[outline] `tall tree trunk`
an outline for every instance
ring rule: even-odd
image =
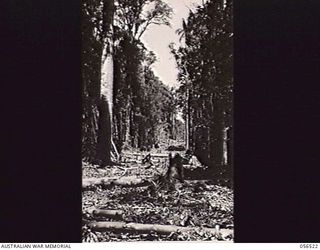
[[[105,39],[103,52],[102,56],[101,71],[101,96],[105,97],[108,103],[109,115],[110,113],[111,121],[110,121],[112,124],[113,106],[113,73],[114,67],[113,56],[113,52],[112,43],[113,45],[112,33],[110,36]],[[112,28],[110,28],[110,32],[112,32]]]
[[[213,134],[214,138],[213,145],[213,156],[214,164],[217,166],[221,166],[223,163],[223,138],[224,122],[223,109],[221,106],[222,104],[220,100],[217,100],[215,103],[214,121]]]
[[[114,67],[113,62],[113,16],[114,0],[104,0],[103,3],[103,24],[102,24],[104,36],[102,40],[103,45],[101,60],[101,101],[99,105],[99,129],[98,136],[97,155],[97,159],[100,165],[104,166],[111,164],[112,134],[112,121],[113,91],[113,71]]]
[[[105,166],[110,164],[111,162],[111,120],[109,110],[109,106],[105,96],[102,96],[98,107],[99,111],[98,132],[97,148],[96,155],[97,163],[101,166]]]

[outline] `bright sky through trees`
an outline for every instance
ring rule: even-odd
[[[171,20],[171,28],[163,25],[151,25],[141,38],[146,47],[154,52],[157,56],[158,61],[153,65],[153,69],[156,76],[158,76],[163,83],[171,87],[177,87],[179,84],[177,80],[177,76],[178,72],[175,61],[168,48],[169,44],[173,42],[179,44],[179,35],[175,33],[176,30],[182,27],[182,18],[187,19],[189,11],[189,9],[193,10],[205,0],[163,0],[167,3],[173,8],[173,16]]]

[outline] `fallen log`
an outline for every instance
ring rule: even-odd
[[[91,213],[95,216],[107,218],[116,219],[120,220],[123,219],[124,211],[120,210],[116,210],[100,209],[93,209]]]
[[[151,157],[167,158],[169,157],[169,154],[167,153],[150,153]],[[135,157],[143,157],[146,155],[142,153],[134,153],[130,152],[132,153],[124,153],[123,156],[126,157],[134,156]]]
[[[142,177],[144,178],[133,176],[127,176],[129,177],[111,178],[106,177],[104,178],[93,178],[83,179],[82,183],[82,187],[83,189],[87,189],[91,187],[101,185],[102,187],[106,187],[114,185],[125,186],[135,186],[133,187],[146,186],[152,184],[152,177],[150,176]]]
[[[90,222],[86,224],[91,230],[96,231],[104,231],[125,232],[146,233],[155,232],[159,234],[167,234],[183,232],[191,232],[200,231],[212,234],[218,236],[218,238],[224,238],[229,235],[233,234],[233,230],[229,229],[223,229],[191,227],[184,227],[172,225],[147,224],[132,223],[120,222],[103,222]]]
[[[86,190],[90,188],[95,186],[99,186],[99,185],[105,188],[106,188],[113,185],[124,186],[128,187],[129,186],[135,187],[148,186],[152,184],[159,176],[163,176],[163,174],[157,171],[160,175],[156,176],[145,176],[141,177],[133,176],[125,176],[113,177],[91,178],[87,178],[82,180],[82,186],[83,190]],[[189,186],[193,186],[197,184],[203,184],[203,185],[205,189],[209,189],[212,184],[207,181],[203,180],[185,180],[183,185]]]

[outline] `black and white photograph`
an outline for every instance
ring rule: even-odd
[[[319,1],[244,1],[222,0],[79,0],[58,1],[42,0],[2,0],[0,9],[2,93],[1,104],[1,129],[0,198],[0,242],[1,248],[106,248],[173,248],[186,250],[196,248],[266,248],[270,247],[310,249],[319,247],[319,159],[318,154],[319,110],[320,30]]]
[[[82,109],[82,242],[185,241],[234,242],[233,163],[233,0],[81,0],[81,31]]]

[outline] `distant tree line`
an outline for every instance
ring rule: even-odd
[[[178,48],[173,44],[170,45],[172,53],[174,54],[179,70],[179,79],[181,86],[177,92],[179,105],[183,112],[184,118],[187,123],[187,137],[191,151],[205,164],[211,166],[218,166],[231,164],[232,154],[232,131],[233,125],[232,120],[233,64],[233,21],[232,17],[233,5],[232,1],[209,0],[203,5],[198,7],[194,12],[190,12],[187,20],[183,20],[183,28],[177,31],[181,38],[181,44]]]

